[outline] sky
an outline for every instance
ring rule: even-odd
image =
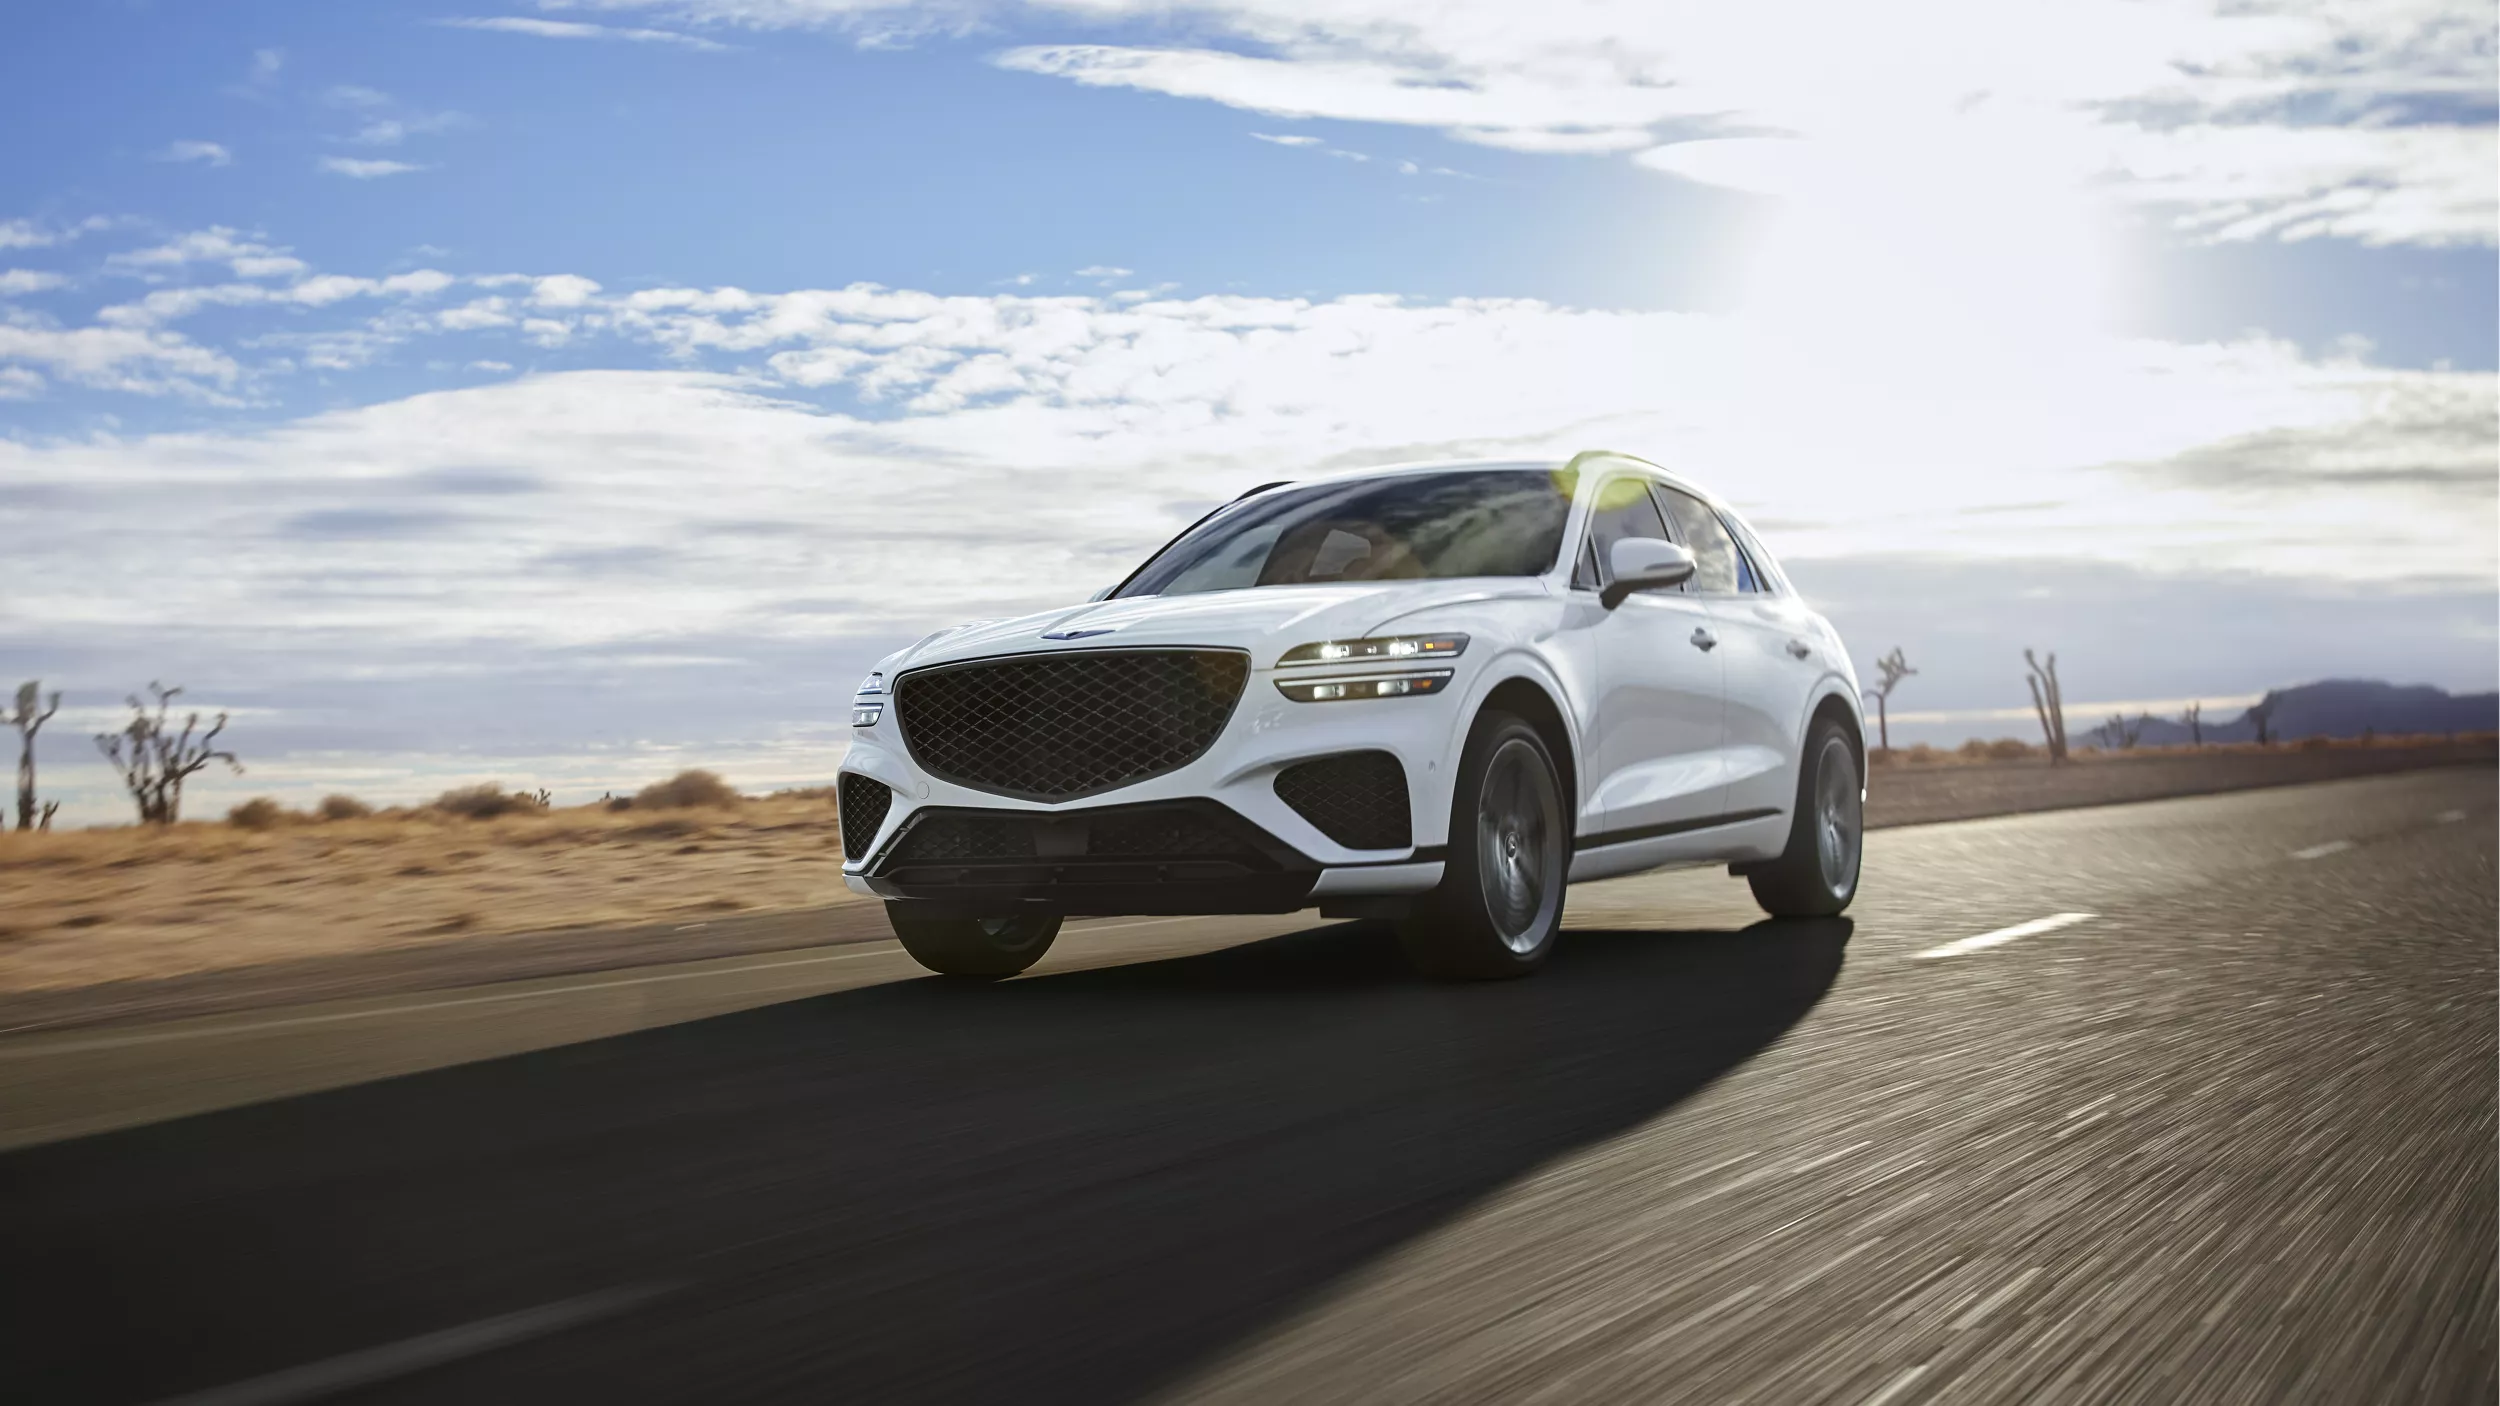
[[[122,696],[157,678],[219,712],[248,772],[198,781],[194,815],[258,794],[409,800],[488,778],[583,799],[703,764],[752,789],[829,780],[855,680],[882,653],[937,627],[1083,599],[1204,509],[1252,484],[1369,462],[1623,449],[1678,468],[1741,507],[1870,668],[1896,644],[1922,669],[1893,699],[1910,739],[2022,732],[2022,647],[2058,650],[2072,708],[2223,700],[2333,675],[2488,690],[2500,662],[2500,209],[2494,14],[2488,4],[1910,0],[1891,5],[1337,0],[617,0],[507,5],[121,0],[13,15],[0,73],[0,672],[67,692],[41,754],[75,824],[123,814],[88,734],[118,725]]]

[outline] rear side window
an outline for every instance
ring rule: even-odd
[[[1706,504],[1684,492],[1661,485],[1656,489],[1669,514],[1674,517],[1679,534],[1696,559],[1696,570],[1688,589],[1699,594],[1732,594],[1740,592],[1741,555],[1729,531]]]

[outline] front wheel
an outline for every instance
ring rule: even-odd
[[[902,946],[919,964],[943,976],[980,980],[997,980],[1016,975],[1033,965],[1049,950],[1061,928],[1060,916],[1030,913],[994,918],[935,917],[916,912],[914,904],[890,901],[887,905],[888,920]]]
[[[1758,904],[1774,917],[1826,917],[1840,914],[1853,899],[1858,882],[1863,840],[1863,792],[1855,749],[1839,724],[1826,718],[1810,728],[1801,757],[1797,795],[1788,845],[1779,857],[1749,871],[1747,877]]]
[[[1547,958],[1560,930],[1571,845],[1571,829],[1552,757],[1536,729],[1508,714],[1488,713],[1478,722],[1463,751],[1457,775],[1444,879],[1400,927],[1401,942],[1413,963],[1426,974],[1449,979],[1481,980],[1527,975]]]

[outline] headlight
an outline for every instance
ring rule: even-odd
[[[1385,662],[1456,657],[1464,651],[1470,636],[1455,634],[1381,637],[1307,644],[1289,650],[1278,660],[1279,668],[1320,664]]]
[[[1315,680],[1278,681],[1276,686],[1288,698],[1298,702],[1350,701],[1362,699],[1420,696],[1437,693],[1445,689],[1452,677],[1452,670],[1370,677]]]
[[[851,725],[856,728],[874,726],[880,721],[886,689],[883,672],[871,672],[858,688],[851,716]]]
[[[865,698],[875,696],[882,697],[885,693],[885,677],[881,671],[869,674],[856,691],[858,697]]]

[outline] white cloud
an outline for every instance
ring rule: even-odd
[[[13,297],[63,287],[70,281],[66,276],[56,272],[12,268],[0,271],[0,297]]]
[[[1293,147],[1307,147],[1320,145],[1322,139],[1315,136],[1295,134],[1274,134],[1254,132],[1249,134],[1253,139],[1282,146]]]
[[[180,394],[211,401],[226,400],[219,389],[233,384],[241,369],[230,357],[166,331],[106,326],[64,328],[44,319],[17,314],[0,321],[0,364],[49,370],[54,377],[93,387],[149,395]]]
[[[222,167],[232,163],[232,154],[228,148],[216,142],[197,140],[176,140],[153,154],[151,159],[174,163],[201,162],[213,167]]]
[[[444,26],[555,39],[603,40],[666,45],[707,52],[724,52],[728,46],[698,36],[649,28],[623,28],[589,23],[522,17],[483,17],[479,18],[448,18],[434,21]]]
[[[534,280],[530,301],[541,307],[568,308],[584,306],[600,291],[600,285],[594,281],[575,275],[554,275]]]
[[[305,273],[309,266],[286,250],[242,235],[232,227],[212,226],[205,229],[187,232],[165,243],[141,249],[114,253],[105,261],[108,269],[154,278],[170,274],[193,262],[225,262],[239,278],[287,278]]]
[[[2174,212],[2201,239],[2348,237],[2375,243],[2494,243],[2490,95],[2497,79],[2488,15],[2452,0],[2182,0],[2154,5],[2131,0],[1914,0],[1882,7],[1813,0],[1590,0],[1543,6],[1473,0],[1418,7],[1405,0],[1032,0],[1013,7],[968,0],[604,0],[609,9],[658,9],[704,22],[759,28],[820,25],[856,33],[972,25],[1011,13],[1028,30],[1036,16],[1127,35],[1153,23],[1167,44],[1063,42],[1012,47],[996,57],[1001,66],[1084,84],[1209,101],[1256,113],[1428,127],[1476,144],[1537,153],[1659,152],[1649,165],[1680,170],[1673,145],[1696,138],[1771,135],[1835,147],[1877,179],[1897,171],[1925,185],[1939,147],[1956,152],[1965,184],[1984,191],[2003,173],[2036,188],[2044,164],[2062,180]]]
[[[398,145],[410,136],[435,133],[467,125],[470,120],[463,114],[449,111],[429,114],[415,114],[403,117],[374,119],[361,126],[346,140],[365,145]]]
[[[511,363],[498,360],[481,359],[470,361],[466,366],[466,370],[495,374],[509,373],[515,369]]]
[[[87,234],[111,227],[115,222],[107,217],[95,216],[66,226],[42,223],[24,218],[0,220],[0,251],[15,249],[49,247],[74,241]]]
[[[329,156],[319,159],[318,167],[321,171],[361,180],[373,179],[423,170],[424,166],[393,160],[348,158]]]
[[[332,86],[324,92],[323,98],[330,106],[353,109],[375,108],[390,105],[391,97],[382,91],[360,85],[342,84]]]
[[[0,400],[31,399],[41,394],[47,385],[46,378],[29,368],[12,366],[0,366]]]

